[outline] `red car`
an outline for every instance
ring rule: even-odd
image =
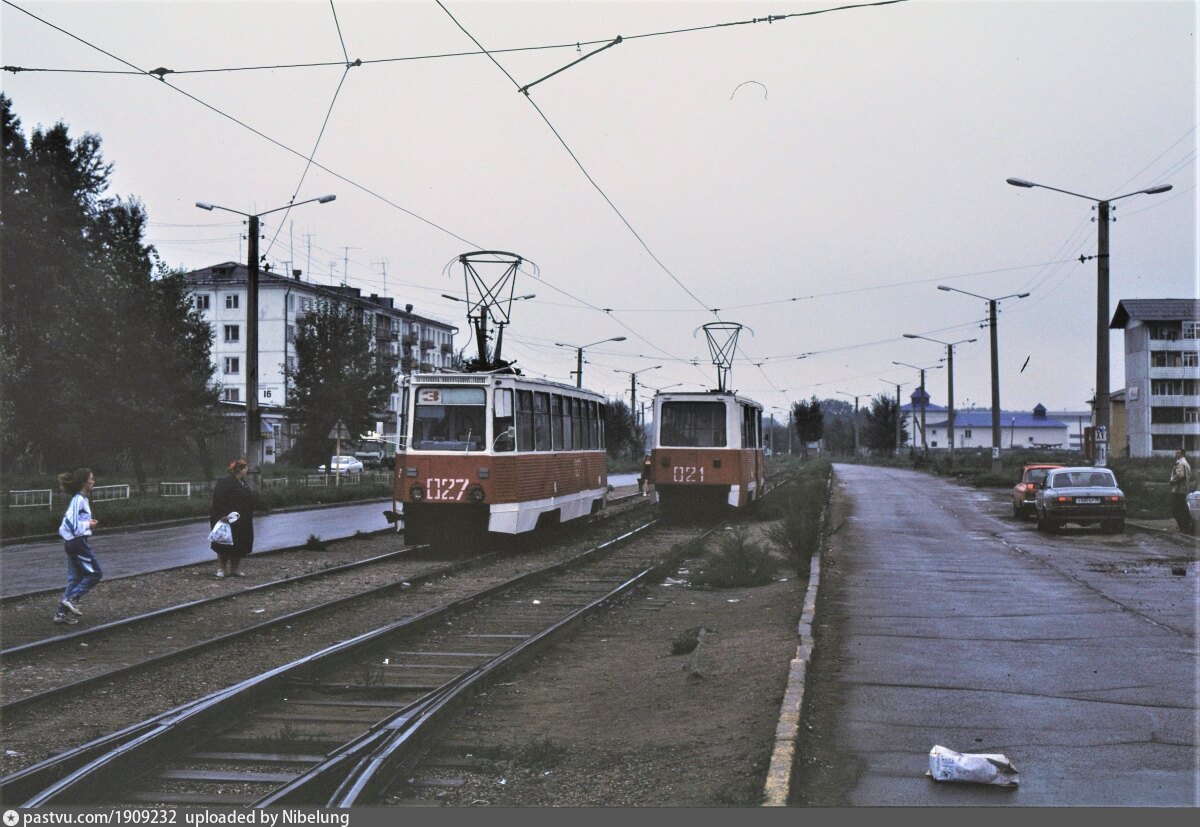
[[[1064,467],[1057,464],[1033,464],[1024,466],[1021,479],[1012,489],[1012,501],[1014,518],[1026,518],[1034,512],[1037,493],[1044,483],[1048,470]]]

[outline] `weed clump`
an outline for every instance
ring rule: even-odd
[[[701,571],[692,577],[693,585],[710,588],[728,588],[765,585],[774,580],[778,563],[772,554],[771,546],[751,541],[743,528],[739,527],[725,533],[719,542],[717,549],[705,557],[701,564]]]
[[[304,546],[305,550],[320,551],[325,551],[327,548],[327,543],[318,536],[314,534],[310,534]]]

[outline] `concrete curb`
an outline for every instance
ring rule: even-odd
[[[788,678],[775,735],[775,743],[767,773],[761,807],[783,807],[789,804],[792,773],[799,739],[808,665],[813,656],[814,644],[812,629],[815,618],[817,594],[820,580],[820,556],[824,552],[829,507],[827,499],[819,520],[818,549],[810,559],[810,569],[801,616],[797,629],[798,645],[796,656],[790,661]],[[828,482],[828,497],[832,494],[832,470]]]

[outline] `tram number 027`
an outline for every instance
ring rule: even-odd
[[[428,500],[457,501],[462,499],[469,484],[469,479],[461,478],[427,478]]]
[[[672,471],[672,481],[675,483],[704,483],[704,466],[673,466]]]

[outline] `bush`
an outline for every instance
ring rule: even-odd
[[[751,541],[743,528],[739,527],[726,532],[719,542],[717,550],[709,554],[702,560],[699,573],[692,577],[693,584],[700,587],[717,588],[727,588],[764,585],[774,581],[777,563],[772,555],[770,546]]]

